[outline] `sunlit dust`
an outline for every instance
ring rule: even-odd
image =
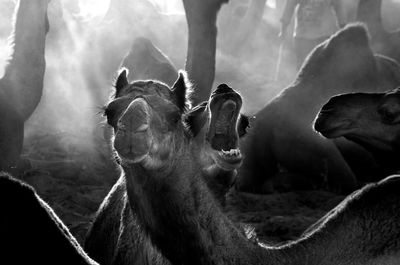
[[[110,0],[80,0],[79,4],[80,12],[80,16],[90,19],[96,17],[100,17],[104,16],[107,11],[110,4]]]
[[[266,4],[271,8],[276,9],[276,0],[268,0]]]

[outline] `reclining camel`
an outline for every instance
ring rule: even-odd
[[[184,125],[187,131],[183,137],[188,139],[195,150],[195,158],[202,170],[204,179],[217,201],[223,206],[225,199],[225,195],[233,183],[236,175],[236,169],[240,166],[242,159],[241,155],[237,148],[238,144],[238,137],[244,135],[248,122],[245,116],[239,116],[242,100],[239,94],[226,85],[221,85],[212,93],[208,102],[204,102],[189,110],[185,109],[185,96],[189,90],[182,74],[175,83],[171,92],[167,86],[155,81],[136,81],[129,84],[125,70],[118,77],[116,85],[116,96],[108,105],[105,112],[109,124],[113,127],[115,132],[120,130],[121,117],[132,100],[139,99],[155,98],[154,107],[162,109],[162,102],[174,102],[179,106],[178,113],[174,113],[175,117],[170,117],[167,108],[166,117],[162,117],[162,121],[168,118],[172,118],[180,122],[184,118]],[[170,264],[152,244],[145,231],[139,224],[135,205],[131,208],[127,199],[125,177],[121,176],[103,202],[99,209],[85,242],[85,249],[91,257],[102,264]],[[148,126],[152,126],[150,121],[137,128],[125,128],[128,133],[130,129],[137,131],[138,137],[144,139],[141,146],[132,146],[131,152],[135,152],[146,144],[145,136],[148,130]],[[142,121],[140,116],[136,116],[132,119]]]
[[[22,149],[24,133],[24,123],[32,114],[41,99],[43,87],[43,81],[46,63],[45,62],[45,40],[49,27],[47,12],[48,0],[20,0],[17,5],[16,10],[16,18],[13,35],[14,50],[12,55],[12,59],[6,67],[4,76],[0,80],[0,118],[1,122],[0,129],[0,170],[9,171],[15,171]]]
[[[336,138],[342,136],[363,146],[373,154],[383,167],[387,168],[388,173],[393,173],[400,169],[398,159],[400,152],[400,88],[384,93],[353,93],[345,94],[333,97],[322,107],[315,121],[314,126],[315,130],[328,138]]]
[[[40,264],[51,265],[55,264],[66,265],[76,264],[95,265],[97,264],[86,255],[76,240],[53,211],[50,206],[39,197],[31,187],[11,177],[4,173],[0,173],[0,206],[1,216],[0,220],[1,248],[2,264]]]
[[[400,176],[392,176],[376,184],[369,185],[347,197],[341,204],[327,214],[323,221],[304,237],[296,241],[280,247],[270,247],[258,242],[250,241],[229,219],[223,212],[205,182],[201,165],[196,159],[197,148],[193,148],[188,129],[182,118],[182,101],[176,100],[169,101],[159,95],[145,95],[141,97],[130,96],[117,104],[121,107],[115,127],[114,148],[119,159],[126,186],[126,199],[136,216],[139,224],[151,241],[172,264],[353,264],[364,264],[375,265],[398,264],[400,260],[400,194]],[[216,133],[225,128],[216,122]]]
[[[382,175],[377,166],[371,167],[375,162],[372,156],[361,147],[349,141],[343,139],[337,143],[322,137],[312,129],[312,123],[317,113],[322,106],[330,97],[342,93],[362,91],[366,92],[385,91],[393,88],[400,84],[400,67],[395,61],[381,56],[374,56],[369,45],[368,35],[364,26],[355,24],[348,26],[335,34],[329,39],[317,46],[308,57],[293,84],[284,90],[261,110],[257,114],[251,130],[241,143],[241,148],[245,158],[238,174],[237,188],[242,191],[259,192],[272,192],[276,190],[274,186],[281,167],[294,174],[292,187],[296,188],[294,184],[304,178],[307,188],[322,187],[327,186],[334,191],[349,192],[354,190],[358,185],[356,177],[367,177],[376,178],[375,174],[368,176],[371,172],[376,171],[376,175]],[[348,161],[344,158],[354,158]]]

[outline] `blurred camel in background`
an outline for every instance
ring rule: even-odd
[[[134,39],[133,43],[129,52],[123,59],[121,66],[127,68],[129,71],[128,80],[143,80],[152,79],[161,81],[170,86],[172,86],[176,80],[176,76],[178,76],[178,72],[170,59],[148,39],[143,37],[139,37]]]
[[[394,60],[380,56],[374,56],[369,43],[368,33],[364,27],[356,24],[347,26],[316,47],[307,59],[294,82],[271,101],[257,114],[251,130],[241,145],[245,158],[239,173],[237,188],[242,191],[265,192],[272,192],[278,190],[277,185],[280,181],[280,172],[286,170],[294,176],[287,180],[283,189],[307,188],[327,186],[336,191],[349,192],[357,187],[356,175],[363,178],[376,179],[384,176],[380,171],[370,154],[361,147],[349,141],[333,142],[323,138],[312,130],[312,123],[321,106],[331,97],[337,94],[355,91],[375,92],[392,89],[400,84],[400,67]],[[352,157],[352,161],[346,160],[345,157]]]

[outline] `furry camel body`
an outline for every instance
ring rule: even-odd
[[[375,52],[388,56],[400,62],[400,30],[393,32],[388,32],[384,29],[381,14],[382,0],[360,0],[358,5],[357,16],[357,21],[365,22],[368,27],[371,34],[371,44]]]
[[[257,113],[252,129],[240,145],[245,156],[243,164],[239,171],[238,189],[243,191],[262,192],[274,192],[274,178],[282,167],[295,175],[292,180],[292,187],[296,187],[296,181],[303,182],[307,188],[322,186],[328,186],[332,189],[343,192],[353,191],[357,186],[356,177],[349,163],[345,159],[340,150],[349,150],[374,163],[373,158],[359,146],[344,140],[337,144],[320,136],[311,128],[314,118],[321,107],[330,97],[337,94],[355,91],[371,91],[392,89],[400,83],[400,66],[394,61],[382,56],[374,56],[370,48],[368,36],[365,28],[359,25],[351,25],[336,33],[329,39],[317,46],[307,59],[293,84],[284,90]],[[359,167],[363,169],[372,162],[365,162]]]
[[[6,264],[41,264],[50,265],[54,264],[67,265],[75,264],[96,265],[97,263],[90,259],[84,252],[76,240],[46,202],[41,199],[31,187],[3,173],[0,173],[0,209],[2,213],[0,220],[0,225],[2,260]]]
[[[238,143],[238,136],[244,134],[248,123],[247,119],[242,116],[238,117],[241,104],[241,96],[226,85],[221,85],[212,94],[209,101],[199,105],[189,111],[185,111],[185,122],[189,129],[190,137],[196,149],[196,161],[202,165],[205,181],[220,204],[224,204],[227,191],[232,185],[236,175],[236,169],[241,163],[241,154],[236,150]],[[85,242],[85,249],[91,257],[102,264],[171,264],[153,245],[145,232],[138,223],[137,213],[127,199],[125,178],[122,176],[117,182],[104,200],[99,209]],[[117,90],[116,98],[106,107],[106,113],[109,124],[116,130],[118,126],[114,121],[119,119],[123,110],[117,112],[113,110],[126,106],[121,105],[121,100],[130,99],[134,93],[134,97],[159,95],[165,100],[174,101],[172,96],[162,92],[169,88],[160,83],[146,82],[140,81],[129,84],[123,72],[118,79],[116,86]],[[174,91],[185,85],[181,76],[174,86]]]
[[[229,219],[222,211],[218,203],[205,183],[201,166],[196,159],[196,149],[191,144],[188,134],[188,129],[182,121],[178,119],[180,106],[168,101],[162,100],[158,97],[132,98],[119,120],[115,131],[114,146],[121,163],[127,191],[126,199],[136,213],[140,224],[149,236],[153,243],[172,264],[323,264],[351,264],[388,265],[400,263],[400,197],[398,191],[400,187],[400,176],[392,176],[377,184],[369,185],[349,196],[326,216],[315,228],[301,239],[280,247],[269,247],[258,242],[249,240]]]
[[[6,67],[4,75],[0,81],[0,118],[2,121],[0,127],[0,170],[9,171],[15,169],[22,149],[24,130],[24,123],[31,115],[39,103],[42,93],[45,68],[45,40],[49,27],[47,15],[48,0],[20,0],[17,5],[16,10],[16,18],[13,35],[14,50],[12,58]]]
[[[400,90],[399,88],[383,93],[353,93],[345,94],[333,97],[322,107],[314,123],[314,129],[326,137],[331,138],[344,137],[363,146],[372,153],[375,157],[389,173],[394,173],[400,169],[400,165],[398,159],[400,152]]]

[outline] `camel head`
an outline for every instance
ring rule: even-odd
[[[384,93],[355,93],[345,94],[333,97],[322,107],[315,121],[314,126],[315,130],[328,138],[336,138],[342,136],[363,146],[373,152],[377,151],[387,153],[398,152],[400,149],[400,88]]]
[[[108,105],[105,110],[105,114],[108,122],[114,129],[114,147],[122,163],[129,164],[140,164],[146,168],[156,169],[162,167],[172,159],[175,152],[179,152],[179,149],[187,138],[187,131],[182,116],[186,109],[190,104],[188,99],[189,89],[186,83],[184,74],[180,73],[178,79],[171,89],[165,84],[155,81],[138,81],[131,83],[127,82],[127,71],[122,71],[117,80],[115,97]]]
[[[222,169],[228,171],[237,169],[241,164],[243,158],[239,148],[239,137],[245,135],[249,122],[247,117],[240,114],[242,103],[242,98],[237,92],[225,84],[221,84],[212,93],[208,101],[201,104],[192,110],[187,119],[191,130],[195,137],[195,142],[203,148],[199,148],[200,154],[200,160],[203,166],[209,166],[213,164]]]

